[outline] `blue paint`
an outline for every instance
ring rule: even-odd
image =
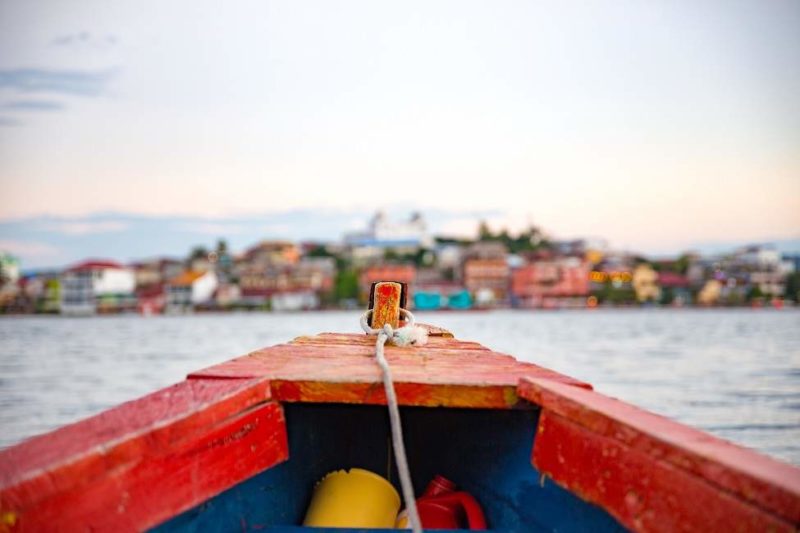
[[[530,463],[531,448],[538,420],[538,410],[507,410],[403,408],[402,414],[407,450],[416,492],[420,494],[435,473],[444,475],[475,496],[484,508],[490,528],[499,531],[622,531],[622,527],[603,510],[582,500],[540,476]],[[270,531],[296,531],[305,529],[280,527],[301,524],[315,483],[329,471],[352,467],[365,468],[390,478],[397,487],[397,475],[390,457],[388,419],[385,408],[376,406],[328,404],[285,404],[290,450],[289,460],[234,487],[199,506],[157,527],[155,531],[249,531],[266,529]]]
[[[414,310],[439,310],[442,306],[442,297],[440,293],[436,292],[431,292],[417,291],[413,294]]]
[[[462,290],[457,292],[450,294],[448,298],[448,307],[452,309],[456,309],[461,310],[470,309],[473,303],[470,294],[467,290]]]

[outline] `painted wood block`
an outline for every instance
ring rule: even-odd
[[[412,347],[387,346],[384,353],[390,365],[401,405],[501,408],[518,406],[517,385],[522,376],[540,377],[589,388],[588,384],[533,364],[520,362],[510,356],[492,351],[476,343],[441,337],[431,337],[427,345]],[[269,378],[273,383],[273,395],[279,401],[299,401],[361,403],[385,403],[380,370],[374,359],[374,337],[355,334],[323,334],[318,336],[300,337],[291,343],[272,347],[196,372],[192,376],[210,378]]]
[[[518,394],[543,408],[532,459],[534,465],[559,484],[608,510],[624,524],[636,530],[791,530],[800,523],[800,470],[697,430],[600,394],[542,379],[526,378],[520,382]]]
[[[265,380],[188,380],[82,421],[0,452],[0,510],[9,531],[74,530],[136,531],[145,529],[198,504],[245,479],[286,459],[288,454],[282,408],[270,399],[269,383]]]
[[[378,282],[373,285],[371,292],[371,299],[370,306],[372,313],[370,324],[372,328],[379,329],[388,324],[395,328],[400,327],[400,317],[401,299],[403,291],[403,284],[396,282],[390,282]]]

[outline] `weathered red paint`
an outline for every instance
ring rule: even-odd
[[[425,346],[413,347],[386,346],[385,355],[391,367],[399,401],[403,405],[478,407],[511,407],[517,403],[516,389],[520,376],[540,377],[582,387],[591,387],[585,383],[533,364],[520,362],[510,356],[492,351],[476,343],[440,337],[431,337]],[[374,359],[375,337],[355,334],[322,334],[314,337],[301,337],[288,344],[271,347],[194,373],[195,377],[208,377],[268,378],[274,382],[276,399],[283,401],[317,401],[359,403],[385,403],[380,370]]]
[[[280,405],[271,401],[268,380],[207,380],[186,381],[0,452],[0,512],[12,531],[67,530],[86,530],[133,531],[145,529],[190,508],[288,457],[285,423]]]
[[[624,524],[636,530],[788,530],[800,523],[800,470],[791,466],[601,394],[542,379],[524,378],[520,383],[518,394],[543,408],[532,459],[538,469],[561,485],[608,510]]]
[[[390,324],[394,329],[400,326],[400,320],[401,296],[403,288],[402,284],[394,282],[379,282],[375,284],[373,292],[372,313],[370,324],[372,328],[377,329],[381,328],[386,324]]]
[[[516,406],[519,401],[513,389],[509,387],[445,385],[432,385],[408,383],[399,383],[394,386],[400,405],[432,407],[497,408],[505,409]],[[385,389],[381,383],[326,383],[297,380],[287,381],[277,380],[272,382],[275,399],[284,402],[346,403],[386,405]]]

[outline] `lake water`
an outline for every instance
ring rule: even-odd
[[[478,341],[489,347],[590,382],[600,391],[790,462],[800,465],[800,310],[680,310],[640,309],[584,311],[506,311],[451,313],[420,313],[418,320],[450,329],[458,338]],[[121,316],[86,318],[44,317],[3,317],[0,325],[0,448],[76,420],[182,379],[189,372],[265,346],[285,342],[299,335],[330,331],[358,331],[358,312],[314,312],[299,314],[233,314],[153,317]]]

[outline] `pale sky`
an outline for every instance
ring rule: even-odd
[[[297,209],[366,209],[406,205],[447,210],[456,214],[440,231],[471,232],[476,210],[500,212],[494,222],[518,227],[531,221],[557,234],[602,236],[621,246],[662,249],[699,241],[798,237],[800,231],[800,3],[795,0],[499,2],[170,1],[62,1],[0,0],[0,221],[45,215],[87,216],[97,212],[222,217]]]

